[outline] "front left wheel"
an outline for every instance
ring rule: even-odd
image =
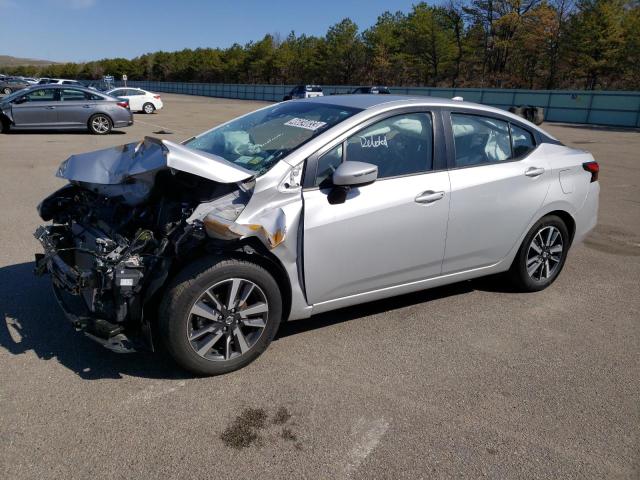
[[[171,284],[161,303],[159,313],[159,328],[162,339],[169,353],[180,366],[199,375],[219,375],[242,368],[257,358],[268,346],[277,332],[282,317],[282,304],[281,293],[276,281],[264,268],[254,263],[237,259],[217,259],[206,257],[195,262],[181,272]]]

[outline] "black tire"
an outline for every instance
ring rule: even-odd
[[[155,106],[150,102],[148,102],[144,104],[143,105],[142,111],[146,114],[153,114],[155,111]]]
[[[178,274],[167,289],[159,308],[159,332],[163,343],[171,357],[182,367],[198,375],[220,375],[240,369],[255,360],[270,344],[280,325],[282,313],[282,299],[280,290],[276,281],[265,269],[255,263],[238,259],[225,259],[213,257],[204,257],[191,264]],[[266,325],[257,339],[246,352],[227,360],[220,359],[216,360],[205,358],[196,352],[187,336],[193,318],[190,311],[205,292],[224,281],[234,278],[242,278],[254,283],[265,296],[268,307]],[[224,326],[224,321],[219,322]]]
[[[4,87],[3,90],[2,90],[5,95],[8,95],[12,93],[14,91],[9,87]]]
[[[110,133],[113,127],[113,123],[110,117],[105,114],[99,113],[91,116],[88,122],[88,128],[91,133],[97,135],[105,135]]]
[[[10,122],[5,116],[1,115],[0,116],[0,133],[8,133],[10,129]]]
[[[553,215],[547,215],[541,219],[533,226],[525,237],[507,275],[513,284],[519,291],[532,292],[543,290],[553,283],[562,270],[570,247],[571,240],[567,226],[560,217]],[[538,255],[532,249],[532,243],[535,237],[540,233],[544,236],[549,232],[553,232],[553,228],[557,229],[561,238],[562,250],[559,256],[559,262],[552,265],[552,269],[546,278],[542,278],[544,274],[545,262],[550,266],[552,261],[550,252],[554,247],[543,246],[543,252],[547,252],[546,260],[540,266],[541,270],[536,270],[532,277],[527,270],[527,264],[532,268],[537,264],[536,255],[542,259],[542,254]],[[543,238],[538,236],[537,245],[539,241]],[[540,278],[535,279],[537,272]]]

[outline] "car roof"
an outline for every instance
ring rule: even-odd
[[[539,127],[521,117],[502,109],[486,105],[445,98],[428,96],[414,96],[390,94],[391,95],[369,95],[348,94],[344,95],[332,95],[321,97],[315,97],[290,101],[295,102],[309,102],[341,106],[365,110],[372,109],[384,109],[388,107],[399,108],[417,106],[424,106],[447,107],[451,108],[475,110],[479,112],[494,113],[520,122],[548,137],[554,138]]]
[[[85,91],[92,93],[96,93],[105,95],[105,93],[90,89],[81,84],[35,84],[37,85],[32,85],[24,89],[27,90],[52,89],[77,89]]]
[[[394,102],[396,107],[420,105],[447,106],[456,107],[472,105],[478,105],[466,102],[437,97],[423,96],[414,97],[403,95],[388,95],[384,97],[346,94],[344,95],[332,95],[321,97],[315,97],[303,100],[294,100],[297,101],[303,101],[328,104],[361,109],[367,109],[381,105]],[[483,105],[481,107],[491,108]]]

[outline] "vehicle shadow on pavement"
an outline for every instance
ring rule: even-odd
[[[82,378],[89,380],[110,378],[115,380],[123,375],[148,378],[179,379],[193,377],[173,364],[166,356],[145,352],[126,354],[117,354],[109,351],[75,330],[61,311],[54,297],[49,277],[36,277],[33,273],[34,263],[28,262],[0,268],[0,305],[2,309],[3,319],[0,329],[0,346],[13,355],[18,355],[33,351],[41,360],[56,360]]]
[[[309,321],[302,320],[288,322],[282,325],[276,337],[277,339],[349,321],[368,316],[382,313],[452,296],[462,295],[477,290],[490,292],[515,293],[513,289],[498,276],[491,276],[420,291],[380,300],[357,305],[316,315]]]
[[[166,355],[148,352],[139,352],[128,354],[118,354],[111,352],[75,331],[60,309],[54,297],[48,277],[36,277],[33,273],[34,263],[28,262],[0,268],[0,303],[4,317],[0,329],[0,346],[13,355],[19,355],[32,351],[42,360],[55,360],[84,379],[118,379],[124,375],[137,377],[165,379],[184,379],[194,377],[176,366]],[[318,315],[310,321],[296,321],[283,323],[275,340],[293,335],[364,317],[456,295],[466,294],[474,290],[497,291],[509,291],[500,283],[489,278],[458,283],[346,308]]]

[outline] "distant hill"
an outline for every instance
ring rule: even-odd
[[[59,62],[55,62],[47,60],[43,60],[23,58],[16,57],[5,55],[0,55],[0,67],[11,67],[31,65],[36,66],[42,66],[54,64]]]

